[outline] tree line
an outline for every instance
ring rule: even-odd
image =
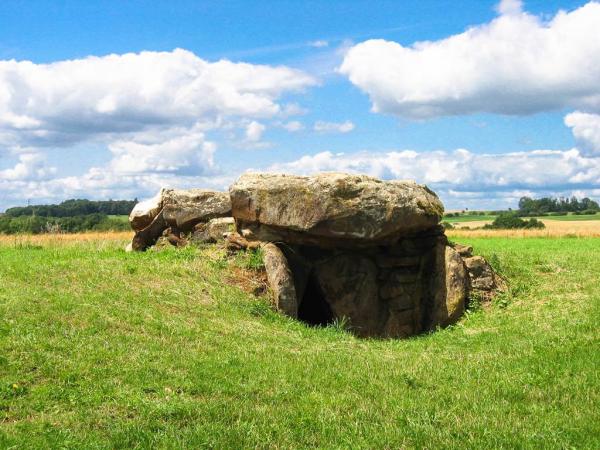
[[[10,217],[31,216],[51,217],[56,218],[82,216],[93,214],[114,215],[129,215],[138,200],[122,200],[92,201],[84,199],[70,199],[59,204],[41,205],[33,205],[22,207],[14,207],[6,210],[5,215]]]
[[[28,233],[32,234],[49,233],[70,233],[88,231],[122,231],[131,229],[128,222],[124,217],[113,217],[117,216],[128,216],[138,200],[123,200],[93,201],[82,199],[70,199],[59,204],[41,205],[31,205],[23,207],[8,208],[5,213],[0,215],[0,233],[9,234]]]
[[[594,214],[600,211],[600,207],[598,203],[586,197],[580,200],[574,196],[570,198],[552,198],[548,197],[537,199],[533,199],[529,197],[522,197],[519,202],[519,215],[524,216],[541,216],[552,213],[565,214],[569,213],[580,214]]]

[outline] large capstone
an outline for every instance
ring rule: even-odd
[[[232,214],[241,230],[252,238],[264,241],[277,241],[322,247],[352,247],[391,244],[401,235],[406,235],[434,227],[438,224],[443,213],[443,206],[438,197],[426,187],[410,181],[382,181],[368,176],[337,173],[325,173],[310,177],[276,174],[249,174],[243,175],[230,187]]]

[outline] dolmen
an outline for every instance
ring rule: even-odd
[[[240,248],[262,248],[267,277],[274,305],[281,313],[313,325],[324,325],[342,320],[357,336],[393,338],[407,337],[455,323],[463,314],[472,295],[487,295],[496,288],[497,278],[483,257],[472,255],[472,247],[450,245],[440,222],[445,209],[437,195],[425,186],[411,181],[383,181],[369,176],[340,173],[323,173],[309,177],[279,174],[246,173],[230,187],[228,194],[194,190],[187,192],[164,190],[154,199],[133,210],[130,220],[136,232],[132,245],[135,250],[145,249],[167,229],[205,234],[211,220],[223,221],[215,234],[221,233]],[[224,232],[223,226],[234,221],[236,232]]]

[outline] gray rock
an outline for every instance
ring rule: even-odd
[[[264,253],[263,257],[268,281],[273,294],[274,303],[278,310],[291,317],[296,318],[298,311],[298,301],[294,281],[294,276],[290,268],[286,257],[279,247],[271,243],[267,243],[261,247]]]
[[[168,226],[165,221],[161,210],[153,220],[151,224],[142,230],[136,232],[132,240],[132,250],[137,251],[143,251],[155,244],[158,238],[162,236],[163,232]]]
[[[475,256],[468,258],[464,258],[464,261],[471,280],[471,284],[473,289],[485,291],[493,291],[497,286],[494,271],[486,260],[480,256]]]
[[[463,258],[469,257],[473,256],[473,247],[468,245],[458,244],[454,244],[453,247]]]
[[[232,212],[239,229],[247,229],[246,234],[253,239],[332,247],[348,244],[352,246],[364,244],[371,245],[392,242],[402,235],[406,235],[434,227],[438,224],[443,213],[443,205],[435,194],[426,187],[409,181],[382,181],[368,176],[337,173],[324,173],[309,177],[275,174],[244,174],[230,188]]]
[[[179,189],[164,189],[162,192],[163,216],[167,224],[175,226],[183,231],[190,231],[197,223],[206,222],[214,218],[230,216],[231,210],[231,205],[228,193],[201,189],[177,190]]]
[[[129,215],[129,221],[131,226],[134,231],[140,231],[150,225],[161,210],[163,201],[162,198],[163,190],[161,189],[157,195],[150,199],[137,203]]]
[[[198,243],[214,243],[225,239],[225,235],[234,231],[235,225],[234,219],[230,217],[224,217],[222,218],[217,218],[209,220],[207,223],[200,223],[195,226],[192,241]]]
[[[378,292],[377,268],[373,261],[359,255],[343,254],[319,263],[315,269],[316,276],[323,295],[330,307],[335,318],[347,318],[353,331],[360,336],[376,336],[381,334],[382,324],[385,319],[386,310],[385,305],[379,301]]]
[[[197,189],[184,190],[172,189],[162,189],[154,198],[137,204],[130,215],[129,219],[132,227],[136,233],[132,242],[132,249],[136,251],[142,251],[155,244],[157,240],[169,226],[173,230],[177,230],[169,240],[174,245],[181,245],[181,233],[186,233],[192,230],[195,225],[202,222],[206,222],[214,218],[230,216],[231,206],[228,193]]]
[[[469,276],[462,258],[459,253],[449,246],[439,245],[435,248],[433,273],[430,275],[429,294],[432,299],[431,308],[428,315],[429,320],[426,328],[433,329],[439,326],[443,327],[455,323],[464,313],[469,291]]]

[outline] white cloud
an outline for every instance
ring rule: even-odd
[[[19,156],[19,162],[12,168],[0,170],[0,180],[17,181],[42,180],[47,179],[56,173],[56,168],[47,166],[45,156],[40,153],[21,153]]]
[[[522,13],[523,9],[523,2],[520,0],[501,0],[499,4],[497,5],[496,9],[499,14],[504,15],[513,15]]]
[[[313,129],[318,132],[325,133],[347,133],[353,130],[355,127],[354,123],[348,120],[342,123],[331,122],[319,121],[315,122]]]
[[[290,132],[296,132],[300,131],[304,129],[304,126],[301,122],[297,121],[291,121],[286,123],[285,123],[281,126],[285,129]]]
[[[583,153],[593,156],[600,156],[600,115],[584,113],[578,111],[568,114],[565,118],[565,125],[571,128],[574,136],[578,142]]]
[[[262,123],[256,121],[252,121],[247,125],[245,133],[247,140],[253,142],[258,142],[261,138],[266,128]]]
[[[315,84],[315,80],[303,72],[285,67],[275,67],[226,61],[208,62],[187,51],[178,49],[171,52],[143,52],[56,62],[51,64],[36,64],[26,61],[0,61],[0,137],[3,145],[61,145],[86,140],[92,137],[143,131],[149,128],[179,126],[192,126],[198,122],[214,123],[227,116],[251,118],[270,118],[283,111],[277,100],[282,94],[299,90]]]
[[[600,41],[597,37],[600,26],[600,3],[593,1],[571,12],[559,11],[550,22],[521,11],[521,2],[514,0],[504,0],[497,6],[501,15],[488,24],[471,28],[460,34],[436,41],[418,42],[409,47],[381,39],[362,42],[349,49],[339,70],[354,84],[369,95],[375,112],[388,113],[415,119],[484,112],[519,115],[570,107],[592,112],[600,112]]]
[[[220,130],[226,132],[232,125],[243,129],[248,141],[259,141],[266,126],[257,120],[279,120],[304,111],[298,104],[284,102],[284,96],[316,84],[316,80],[304,72],[283,66],[258,65],[226,61],[208,62],[185,50],[177,49],[171,52],[146,52],[86,58],[42,64],[25,61],[0,61],[0,152],[18,158],[13,167],[0,171],[0,206],[27,197],[58,200],[74,196],[97,197],[103,195],[118,198],[139,195],[162,184],[177,186],[213,183],[205,178],[210,174],[220,179],[213,158],[217,146],[206,134]],[[46,163],[45,154],[67,146],[106,148],[112,158],[106,165],[82,170],[87,172],[77,177],[64,177]]]
[[[309,44],[311,47],[320,48],[328,47],[329,46],[329,42],[326,40],[317,40],[309,43]]]
[[[141,173],[124,176],[119,173],[95,166],[82,175],[52,178],[41,180],[10,180],[0,176],[0,207],[4,208],[23,204],[25,199],[30,199],[34,202],[38,203],[62,201],[68,198],[117,199],[150,198],[162,187],[185,188],[207,188],[225,191],[238,174],[234,173],[225,175],[218,173],[208,176],[186,175],[166,173]]]
[[[113,156],[110,167],[113,171],[123,174],[149,173],[153,172],[181,174],[191,173],[202,174],[213,168],[213,157],[216,147],[214,143],[205,140],[205,136],[201,131],[190,129],[171,130],[167,133],[139,133],[128,139],[118,140],[107,145]]]
[[[410,150],[377,153],[367,152],[350,154],[325,152],[305,156],[293,162],[272,165],[268,171],[310,174],[325,171],[336,171],[368,174],[383,179],[412,179],[430,186],[451,206],[459,206],[468,200],[476,207],[504,207],[514,205],[519,196],[546,193],[558,194],[577,190],[591,193],[600,189],[600,158],[587,158],[574,149],[566,151],[546,150],[500,154],[476,154],[463,149],[452,151],[418,152]]]

